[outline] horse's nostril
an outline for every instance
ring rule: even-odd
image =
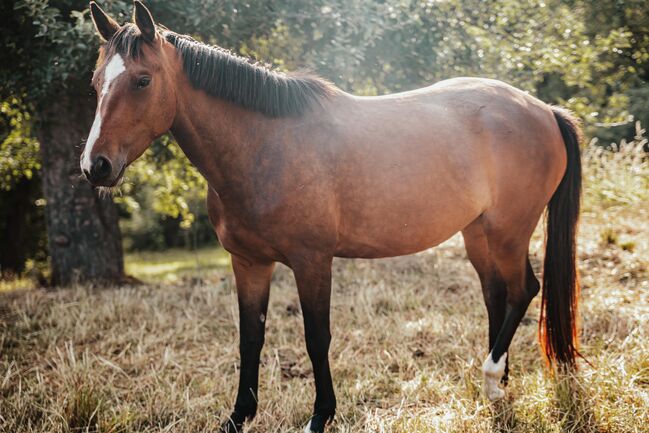
[[[82,170],[85,177],[85,178],[89,180],[90,178],[90,174],[88,170],[84,169]]]
[[[91,173],[92,177],[96,180],[102,180],[109,176],[112,171],[112,167],[110,161],[106,158],[101,156],[96,159],[92,165],[91,169]]]

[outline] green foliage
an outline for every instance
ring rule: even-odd
[[[82,9],[81,2],[50,2],[46,0],[22,0],[11,2],[4,2],[1,12],[6,19],[7,30],[2,32],[3,57],[0,68],[0,80],[4,85],[0,94],[4,99],[8,96],[25,95],[29,102],[45,102],[48,97],[62,90],[71,81],[77,81],[82,77],[88,75],[87,68],[91,53],[91,29],[89,25],[85,25],[80,14],[70,14],[72,8]]]
[[[28,110],[15,97],[0,103],[0,190],[8,191],[22,179],[32,179],[36,171],[40,169],[37,141],[32,137],[31,128],[31,116]]]
[[[194,247],[214,242],[213,230],[208,218],[205,203],[207,184],[205,180],[192,165],[188,163],[177,144],[169,136],[165,136],[155,142],[147,152],[127,171],[125,180],[120,189],[123,195],[115,197],[124,213],[121,227],[126,239],[126,248],[135,250],[167,248],[173,246],[190,246]]]
[[[130,200],[138,191],[142,184],[154,189],[153,198],[150,202],[155,212],[174,218],[182,218],[184,228],[188,228],[194,220],[189,203],[204,198],[207,185],[205,180],[192,165],[187,163],[182,152],[175,142],[167,135],[156,141],[142,158],[138,160],[133,164],[121,189],[126,196],[125,200],[119,200],[132,210],[138,209],[138,204]]]

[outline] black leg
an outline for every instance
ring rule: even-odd
[[[510,272],[515,268],[508,265],[502,267],[507,283],[507,302],[505,318],[488,357],[483,365],[483,371],[485,376],[487,396],[493,400],[503,397],[504,392],[497,387],[497,383],[505,377],[506,369],[507,352],[516,331],[531,301],[540,289],[540,285],[534,274],[528,259],[526,256],[521,272]]]
[[[520,296],[512,296],[508,297],[507,306],[507,311],[503,325],[497,337],[491,350],[494,359],[498,358],[507,351],[517,328],[525,314],[528,307],[531,301],[538,293],[541,285],[535,276],[530,263],[526,258],[525,279],[525,283],[524,288]]]
[[[500,274],[490,254],[487,239],[480,220],[478,220],[466,228],[462,232],[468,257],[478,274],[481,284],[484,301],[488,312],[489,332],[489,353],[492,350],[499,332],[504,322],[506,313],[507,291],[506,282]],[[506,385],[508,376],[508,362],[506,359],[505,368],[505,373],[501,381]]]
[[[230,417],[221,427],[221,433],[240,433],[245,421],[254,417],[257,409],[258,371],[259,372],[260,353],[264,343],[265,324],[268,302],[270,281],[275,263],[257,264],[233,256],[232,260],[236,281],[239,307],[240,325],[240,378],[234,410]]]
[[[489,353],[493,350],[496,340],[505,320],[506,314],[506,299],[507,289],[505,281],[498,275],[493,275],[486,280],[481,282],[482,284],[483,295],[487,309],[489,325]],[[507,384],[509,368],[508,367],[508,360],[506,360],[504,376],[501,380],[502,384]]]
[[[336,403],[329,363],[328,354],[331,337],[330,328],[331,267],[332,257],[312,257],[307,260],[303,259],[296,263],[292,263],[298,289],[303,315],[307,350],[313,365],[316,393],[313,416],[306,430],[319,433],[324,431],[325,424],[332,419],[335,413]]]

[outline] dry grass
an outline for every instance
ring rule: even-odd
[[[632,170],[646,182],[646,161],[611,163],[621,156],[588,149],[586,208],[581,233],[583,352],[594,367],[586,365],[575,375],[551,377],[543,367],[536,339],[539,299],[535,300],[517,333],[511,351],[511,380],[505,401],[490,405],[482,395],[480,365],[486,354],[486,316],[477,279],[457,237],[438,248],[414,256],[376,261],[336,260],[334,270],[332,367],[340,406],[331,432],[389,432],[402,433],[445,432],[644,432],[649,424],[649,198],[646,190],[629,193],[614,180]],[[37,289],[3,292],[0,301],[0,432],[213,432],[232,407],[237,379],[237,306],[231,273],[210,269],[201,280],[182,279],[177,283],[101,290],[78,287],[52,292]],[[274,278],[261,373],[259,413],[248,432],[299,432],[309,417],[313,396],[310,364],[306,353],[296,291],[290,271],[281,267]],[[540,231],[532,243],[533,263],[540,263],[542,238]],[[593,169],[599,161],[608,169]]]

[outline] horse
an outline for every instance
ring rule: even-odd
[[[413,91],[374,97],[357,97],[314,75],[280,72],[215,46],[209,46],[155,24],[149,9],[135,0],[133,22],[120,25],[92,1],[90,13],[102,42],[92,81],[98,100],[96,114],[79,165],[91,184],[110,188],[120,181],[126,167],[141,155],[155,138],[169,132],[210,185],[207,198],[210,219],[221,244],[231,254],[238,298],[240,329],[240,379],[232,416],[223,422],[220,432],[239,432],[257,410],[258,375],[272,273],[278,261],[293,269],[305,328],[306,348],[313,366],[316,399],[305,432],[322,432],[335,413],[336,402],[329,362],[331,274],[332,258],[379,258],[411,254],[437,245],[461,231],[468,257],[479,277],[488,315],[488,354],[482,366],[485,393],[489,400],[503,399],[508,376],[508,351],[512,338],[532,299],[542,290],[539,330],[541,346],[550,366],[575,367],[578,353],[576,325],[579,289],[576,265],[576,235],[581,195],[580,125],[568,110],[547,104],[501,81],[478,78],[453,78]],[[547,207],[546,247],[541,286],[528,259],[530,237]]]

